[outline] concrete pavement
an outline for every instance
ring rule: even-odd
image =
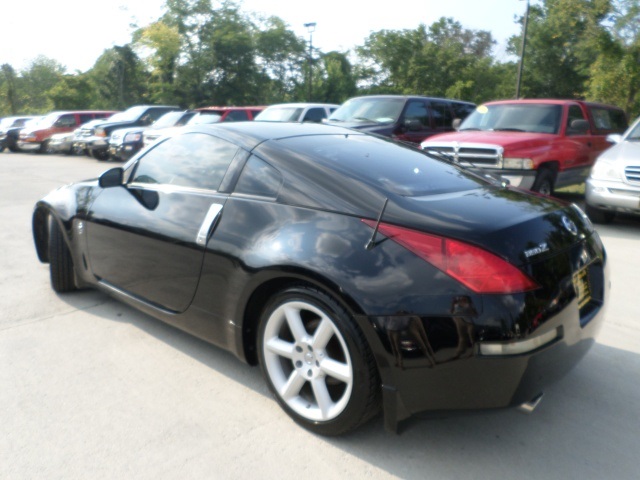
[[[246,366],[227,353],[165,325],[93,290],[58,296],[49,287],[48,266],[39,263],[32,243],[30,219],[34,203],[54,188],[68,182],[93,177],[111,166],[85,157],[19,154],[0,153],[0,418],[0,479],[111,479],[298,478],[521,479],[636,479],[640,468],[638,441],[640,428],[640,306],[637,289],[640,284],[640,220],[626,219],[598,228],[610,255],[613,289],[604,329],[592,351],[564,380],[548,388],[538,409],[530,416],[512,410],[411,419],[398,437],[385,432],[380,417],[348,437],[333,439],[319,438],[296,426],[271,398],[258,369]]]

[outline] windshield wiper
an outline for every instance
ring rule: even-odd
[[[493,131],[506,131],[521,132],[525,132],[525,130],[517,128],[494,128]]]

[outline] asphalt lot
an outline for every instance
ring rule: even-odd
[[[112,165],[84,157],[5,153],[0,153],[0,327],[0,479],[108,479],[293,478],[524,479],[637,479],[639,475],[640,395],[640,303],[636,298],[640,281],[640,221],[626,218],[598,228],[609,254],[612,274],[612,294],[605,324],[595,347],[566,378],[548,388],[540,405],[531,416],[512,410],[412,419],[398,436],[386,432],[380,417],[348,437],[333,439],[317,437],[296,426],[272,400],[258,369],[245,366],[229,354],[174,329],[92,290],[57,296],[49,287],[48,266],[38,262],[33,245],[30,222],[34,203],[51,190],[68,182],[94,177]]]

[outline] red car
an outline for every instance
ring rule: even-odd
[[[50,138],[55,134],[62,133],[71,132],[82,125],[94,119],[107,118],[117,112],[114,111],[58,111],[52,112],[47,115],[33,127],[23,129],[20,133],[17,145],[20,150],[29,150],[33,151],[46,152]]]

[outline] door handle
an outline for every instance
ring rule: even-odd
[[[209,237],[209,234],[213,225],[215,221],[218,217],[223,207],[223,204],[212,204],[209,209],[205,217],[197,234],[196,239],[196,244],[201,246],[205,246]]]

